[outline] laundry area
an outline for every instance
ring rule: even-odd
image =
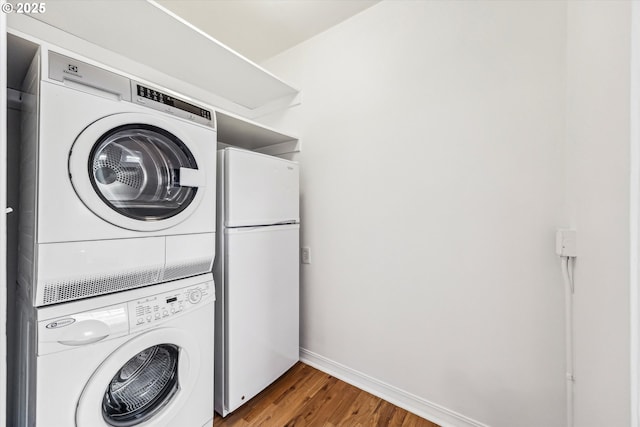
[[[282,154],[295,151],[297,139],[174,91],[146,75],[134,75],[51,42],[71,35],[24,15],[15,26],[36,24],[36,31],[7,30],[7,75],[9,88],[7,186],[11,191],[6,202],[15,209],[8,224],[8,282],[17,286],[7,286],[8,373],[7,426],[205,426],[213,423],[214,409],[225,416],[267,387],[299,361],[299,164],[261,151]],[[296,91],[224,47],[213,45],[222,61],[237,61],[235,72],[253,73],[248,82],[265,76],[275,83],[275,93]],[[152,9],[169,23],[182,29],[184,24],[144,1],[139,12]],[[91,52],[98,47],[76,37],[74,47]],[[266,101],[238,96],[241,102],[256,104]]]
[[[640,3],[634,1],[442,0],[53,0],[31,3],[0,0],[0,83],[7,89],[0,99],[0,285],[0,427],[128,427],[283,426],[566,427],[640,427],[640,37]]]

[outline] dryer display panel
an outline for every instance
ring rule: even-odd
[[[173,107],[190,113],[195,114],[208,120],[212,119],[211,113],[210,111],[168,95],[156,90],[148,88],[138,84],[137,86],[137,95],[141,97]]]
[[[181,169],[197,169],[197,165],[193,156],[184,143],[170,132],[148,124],[128,124],[111,130],[103,135],[96,143],[91,153],[88,166],[91,183],[102,200],[110,207],[120,213],[134,219],[148,221],[161,220],[177,215],[193,201],[198,188],[180,185],[180,178]]]

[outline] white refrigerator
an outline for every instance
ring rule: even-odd
[[[234,148],[218,150],[218,170],[217,253],[214,265],[214,275],[217,289],[215,329],[215,410],[224,417],[245,403],[278,378],[299,360],[299,169],[297,163],[266,155]]]

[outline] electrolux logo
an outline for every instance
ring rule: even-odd
[[[76,65],[72,64],[68,64],[66,69],[63,69],[63,73],[69,74],[74,76],[77,77],[81,78],[84,77],[80,74],[79,73],[79,67]]]
[[[51,329],[63,327],[67,326],[71,324],[75,323],[76,320],[73,318],[63,318],[50,323],[46,325],[46,329]]]

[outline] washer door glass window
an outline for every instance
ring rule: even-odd
[[[178,359],[179,351],[177,346],[169,344],[161,344],[145,349],[132,358],[117,372],[108,385],[102,400],[102,411],[105,422],[111,426],[122,427],[134,426],[143,422],[152,417],[170,401],[179,389],[178,376]]]
[[[183,142],[168,131],[148,124],[131,124],[118,127],[104,134],[96,143],[89,158],[89,172],[91,183],[99,196],[109,207],[122,214],[133,219],[149,221],[166,219],[178,214],[193,201],[198,188],[180,185],[180,169],[197,169],[197,165],[193,156]]]

